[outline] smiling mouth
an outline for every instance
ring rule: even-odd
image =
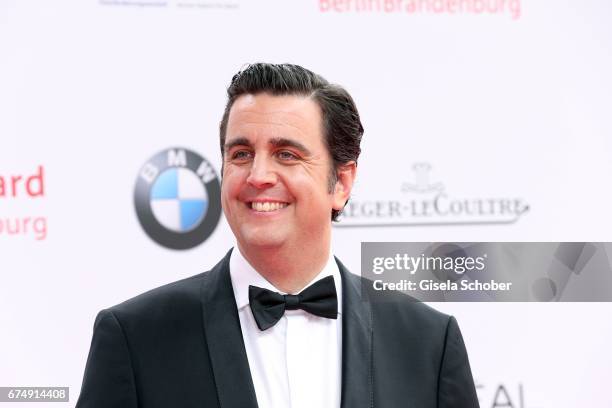
[[[250,208],[257,212],[270,212],[279,210],[285,208],[290,204],[283,202],[250,202]]]

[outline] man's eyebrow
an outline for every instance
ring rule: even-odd
[[[245,137],[237,137],[239,138],[232,139],[232,140],[225,143],[224,147],[224,151],[227,152],[236,146],[243,146],[252,147],[252,145],[250,141]]]
[[[276,148],[285,147],[292,147],[298,150],[305,155],[308,156],[312,155],[309,149],[301,143],[295,140],[279,137],[277,138],[272,138],[269,142],[272,146]]]

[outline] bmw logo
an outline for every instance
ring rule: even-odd
[[[212,234],[220,219],[221,211],[219,178],[210,163],[198,154],[188,149],[175,147],[167,149],[155,155],[142,166],[138,175],[134,192],[134,200],[136,212],[141,225],[149,237],[162,246],[172,249],[190,249],[202,243]]]

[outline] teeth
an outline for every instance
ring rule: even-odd
[[[273,202],[252,202],[251,204],[251,208],[256,211],[261,212],[266,212],[275,211],[284,208],[288,205],[287,203]]]

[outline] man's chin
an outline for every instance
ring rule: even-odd
[[[240,241],[242,250],[247,250],[252,249],[259,250],[269,250],[281,248],[286,244],[286,239],[276,234],[268,232],[260,231],[259,233],[253,234],[245,234],[243,239]]]

